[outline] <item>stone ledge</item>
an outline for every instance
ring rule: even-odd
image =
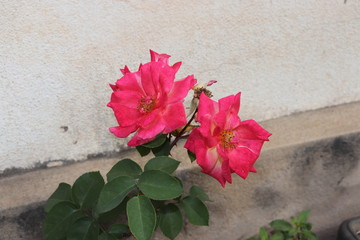
[[[203,186],[213,200],[209,205],[211,216],[210,227],[194,227],[189,224],[177,239],[208,239],[242,239],[249,236],[257,231],[258,227],[266,224],[275,218],[287,218],[304,209],[312,209],[312,215],[311,220],[314,224],[314,229],[322,239],[334,239],[338,225],[343,220],[360,214],[360,206],[357,201],[360,197],[360,164],[360,124],[357,117],[360,112],[360,103],[353,103],[319,110],[301,113],[277,119],[269,120],[261,124],[273,134],[270,143],[266,143],[264,152],[256,164],[258,174],[250,174],[246,181],[234,176],[234,182],[223,189],[216,181],[199,172],[199,168],[192,164],[179,152],[175,152],[175,157],[182,160],[182,169],[179,173],[179,177],[186,179],[185,187],[195,183]],[[96,160],[80,162],[64,166],[37,170],[0,179],[1,206],[0,213],[0,240],[33,239],[40,239],[40,227],[38,223],[43,216],[41,205],[54,190],[61,181],[73,183],[76,178],[85,172],[99,170],[105,174],[120,158],[101,158]],[[140,159],[135,152],[128,152],[121,157],[135,158],[143,166],[144,160]]]

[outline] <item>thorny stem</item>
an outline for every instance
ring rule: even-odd
[[[189,121],[187,123],[182,129],[171,144],[170,147],[170,152],[171,150],[182,137],[182,136],[186,130],[187,128],[191,123],[193,121],[198,110],[198,109],[197,107]]]

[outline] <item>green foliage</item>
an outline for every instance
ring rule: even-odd
[[[144,167],[145,172],[146,171],[153,170],[160,170],[166,173],[170,174],[174,172],[177,168],[179,166],[180,162],[172,158],[165,156],[158,156],[160,157],[156,157],[149,160]]]
[[[188,196],[183,199],[182,200],[181,202],[184,208],[186,215],[188,216],[189,222],[195,225],[208,225],[209,215],[208,210],[205,204],[199,199],[196,197]]]
[[[104,213],[109,211],[117,207],[122,202],[129,192],[130,192],[134,189],[136,185],[135,180],[129,177],[125,176],[121,176],[121,177],[116,178],[106,184],[103,188],[100,194],[97,204],[96,209],[97,213]]]
[[[107,181],[109,181],[109,182],[114,179],[121,176],[128,176],[133,178],[137,178],[142,172],[142,170],[140,166],[137,163],[130,159],[123,159],[113,166],[109,172],[107,174]]]
[[[293,227],[290,223],[284,220],[280,219],[279,220],[275,220],[271,222],[270,223],[269,225],[276,230],[283,231],[290,231]]]
[[[99,236],[98,240],[116,240],[119,239],[110,234],[106,232],[102,232]]]
[[[68,201],[70,202],[72,201],[71,192],[71,186],[68,184],[64,183],[60,183],[58,187],[55,191],[49,198],[45,205],[45,212],[47,212],[48,213],[50,209],[54,207],[57,203],[64,201]]]
[[[170,144],[170,140],[168,139],[166,139],[164,143],[161,146],[154,148],[151,149],[152,153],[156,156],[168,156],[170,153],[171,148]]]
[[[136,149],[142,157],[147,155],[151,152],[156,156],[169,156],[170,154],[171,147],[170,143],[170,139],[167,135],[161,134],[160,134],[152,141],[142,145],[136,147]]]
[[[194,162],[196,159],[196,155],[190,151],[188,150],[187,149],[188,156],[191,162]]]
[[[79,177],[75,182],[72,188],[72,197],[77,205],[79,205],[82,209],[86,210],[91,208],[95,206],[96,202],[101,190],[104,185],[104,181],[100,173],[98,172],[88,172]]]
[[[119,216],[119,214],[124,214],[126,210],[126,205],[129,198],[127,195],[124,200],[116,207],[109,211],[104,213],[99,213],[95,211],[93,214],[93,215],[97,217],[99,223],[102,224],[113,223]]]
[[[192,197],[196,197],[203,201],[211,201],[207,194],[205,193],[201,187],[194,185],[191,187],[189,192]]]
[[[64,201],[66,202],[61,202],[57,204],[52,208],[50,210],[45,219],[44,224],[44,233],[45,239],[54,240],[61,240],[66,237],[67,233],[70,231],[73,224],[76,220],[82,216],[81,211],[72,203]]]
[[[186,213],[190,223],[197,225],[208,225],[209,215],[207,208],[203,201],[209,201],[209,198],[199,186],[192,186],[189,191],[189,195],[184,194],[182,181],[178,178],[171,175],[177,168],[179,164],[178,160],[165,156],[158,156],[149,160],[143,171],[137,163],[130,159],[124,159],[115,164],[107,174],[107,184],[99,172],[88,172],[79,177],[72,186],[65,183],[61,183],[45,204],[47,215],[44,222],[44,235],[46,240],[83,239],[116,240],[133,235],[138,240],[149,240],[158,226],[168,239],[175,239],[183,227],[183,217],[182,212]],[[160,139],[156,139],[157,144],[151,143],[153,147],[158,144]],[[126,218],[120,217],[122,213]]]
[[[116,236],[114,237],[119,238],[121,237],[125,234],[129,232],[129,227],[127,225],[123,224],[114,224],[110,226],[108,232],[111,235]]]
[[[158,170],[150,170],[144,172],[140,177],[137,185],[141,192],[146,196],[152,199],[157,200],[168,200],[173,199],[179,196],[184,192],[180,184],[177,179],[170,175],[162,171]]]
[[[96,222],[91,219],[93,218],[87,217],[83,217],[74,222],[67,236],[67,240],[96,240],[98,239],[99,231],[99,227]]]
[[[304,211],[300,212],[297,218],[291,216],[291,223],[285,220],[280,219],[272,221],[269,224],[272,230],[268,231],[263,227],[259,229],[259,238],[254,237],[246,239],[248,240],[317,240],[317,237],[315,233],[311,231],[313,225],[307,221],[310,215],[309,209]]]
[[[147,155],[151,152],[151,149],[143,146],[136,146],[136,150],[138,151],[142,158],[143,157]]]
[[[266,228],[261,227],[259,230],[259,232],[260,240],[269,240],[269,236],[266,230],[264,229]]]
[[[164,144],[167,138],[167,136],[163,134],[159,134],[154,140],[148,143],[141,145],[143,147],[149,148],[151,149],[159,147]]]
[[[129,200],[127,204],[127,214],[129,223],[129,227],[132,233],[136,239],[141,240],[147,240],[151,239],[151,237],[155,229],[156,225],[156,213],[154,208],[149,198],[143,196],[136,196]]]
[[[183,224],[183,218],[179,208],[174,204],[170,203],[160,209],[160,213],[159,218],[160,216],[159,225],[161,230],[167,238],[174,239],[178,234],[182,228]]]

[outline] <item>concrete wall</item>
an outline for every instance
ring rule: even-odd
[[[112,83],[121,76],[118,69],[127,63],[134,70],[139,63],[148,61],[148,49],[172,55],[172,62],[183,60],[184,64],[179,73],[179,78],[192,73],[201,81],[215,79],[220,82],[214,86],[215,98],[242,91],[242,117],[265,120],[297,112],[360,100],[360,14],[360,1],[348,0],[345,5],[343,0],[263,1],[242,0],[205,1],[139,1],[95,1],[87,0],[49,1],[2,0],[0,6],[0,171],[12,168],[29,168],[52,160],[81,160],[93,155],[110,153],[125,148],[124,142],[108,134],[107,128],[116,124],[111,110],[105,107],[111,92],[107,84]]]

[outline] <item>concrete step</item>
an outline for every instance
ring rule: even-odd
[[[202,186],[213,201],[208,204],[210,212],[210,227],[199,227],[188,224],[176,239],[244,239],[257,232],[258,228],[277,218],[287,219],[305,209],[313,211],[310,219],[314,226],[314,230],[322,240],[335,239],[337,228],[343,220],[360,215],[360,120],[360,102],[356,102],[297,114],[267,121],[260,123],[273,134],[269,143],[265,143],[263,152],[255,166],[259,173],[249,175],[248,179],[244,180],[234,175],[233,182],[224,188],[215,180],[201,173],[196,164],[191,164],[180,147],[174,153],[175,158],[182,161],[178,176],[184,180],[187,188],[194,184]],[[46,167],[24,171],[16,170],[0,175],[0,240],[41,239],[41,226],[44,213],[42,207],[44,202],[55,189],[60,182],[73,183],[77,177],[86,172],[99,170],[104,174],[118,161],[123,158],[131,158],[144,165],[146,159],[141,159],[135,151],[126,151],[115,157],[100,157],[85,161],[68,164],[59,162],[58,164],[50,163]],[[154,239],[164,239],[158,233]],[[62,165],[54,168],[50,165]]]

